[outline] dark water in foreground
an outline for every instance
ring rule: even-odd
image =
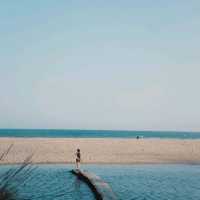
[[[200,139],[200,131],[199,133],[195,132],[183,132],[151,131],[124,131],[102,130],[49,130],[45,129],[41,130],[33,129],[0,129],[0,137],[37,137],[58,138],[70,138],[68,137],[75,138],[136,138],[136,136],[138,136],[146,138],[152,138],[171,139]]]
[[[87,165],[83,168],[95,173],[107,182],[108,182],[120,200],[197,200],[200,196],[200,165],[109,165]],[[89,188],[68,171],[74,166],[70,165],[38,165],[38,168],[34,171],[32,175],[25,185],[18,187],[18,191],[21,198],[26,197],[27,199],[54,200],[95,200]],[[0,166],[0,175],[10,166]]]

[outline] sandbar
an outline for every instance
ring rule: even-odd
[[[0,153],[4,152],[11,144],[14,144],[8,155],[3,158],[0,162],[0,164],[14,164],[21,163],[29,156],[33,153],[32,162],[35,163],[46,164],[51,163],[55,164],[62,163],[74,163],[76,148],[81,148],[82,163],[94,164],[163,164],[167,163],[176,164],[180,163],[193,164],[200,164],[200,140],[163,139],[128,139],[106,138],[0,138]]]

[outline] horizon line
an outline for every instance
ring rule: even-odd
[[[200,131],[183,130],[153,130],[147,129],[142,130],[138,129],[140,130],[132,129],[88,129],[72,128],[0,128],[0,130],[50,130],[71,131],[113,131],[117,132],[121,131],[132,132],[175,132],[190,133],[188,132],[193,133],[200,133]]]

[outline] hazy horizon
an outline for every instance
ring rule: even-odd
[[[86,2],[79,1],[73,2],[67,1],[41,1],[37,0],[29,2],[23,1],[10,3],[9,1],[0,2],[0,128],[63,129],[123,130],[193,131],[200,132],[200,110],[199,106],[200,98],[199,88],[200,82],[200,59],[199,55],[200,49],[200,2],[195,0],[189,1],[170,0],[165,2],[133,1]]]

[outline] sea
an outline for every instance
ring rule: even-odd
[[[115,130],[72,130],[68,129],[66,130],[58,129],[60,130],[52,129],[0,129],[0,137],[36,137],[57,138],[137,138],[135,137],[144,138],[149,138],[170,139],[200,139],[200,132],[187,132],[165,131],[137,131]]]
[[[200,167],[197,165],[122,165],[84,165],[82,169],[95,173],[110,185],[118,200],[197,200],[200,196]],[[34,169],[23,184],[19,184],[21,179],[12,180],[12,188],[14,188],[17,194],[16,200],[28,199],[29,200],[94,200],[95,198],[89,187],[70,172],[74,165],[34,165]],[[19,166],[3,165],[5,166],[0,166],[0,183],[2,175],[9,169],[12,169]]]

